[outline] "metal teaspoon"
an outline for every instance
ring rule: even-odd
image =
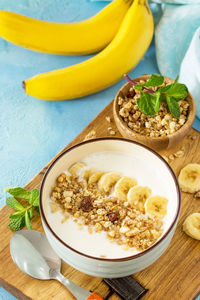
[[[21,271],[36,279],[45,280],[55,279],[62,283],[78,300],[104,300],[96,294],[88,291],[82,288],[66,278],[60,273],[61,265],[61,260],[51,247],[45,235],[39,232],[32,230],[21,230],[14,233],[10,241],[10,251],[12,259]]]

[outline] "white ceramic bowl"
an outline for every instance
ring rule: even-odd
[[[157,260],[161,256],[168,246],[172,238],[175,231],[179,215],[181,202],[180,191],[177,179],[173,171],[164,159],[158,154],[147,147],[136,142],[120,138],[100,138],[87,141],[74,146],[62,153],[51,165],[44,176],[41,187],[40,194],[40,207],[42,223],[47,237],[52,247],[59,256],[67,263],[76,269],[89,275],[101,277],[111,278],[127,276],[137,272],[147,267]],[[168,208],[168,225],[163,234],[158,241],[146,250],[137,254],[121,258],[105,258],[95,257],[79,251],[79,249],[72,248],[69,244],[66,243],[55,229],[53,224],[49,221],[48,217],[47,208],[50,197],[52,187],[55,183],[57,177],[70,166],[74,163],[93,153],[101,152],[105,151],[114,151],[126,153],[131,153],[137,160],[138,165],[141,160],[144,169],[144,161],[153,176],[160,179],[157,184],[161,186],[169,201]],[[116,171],[120,171],[120,161],[118,166],[116,166]]]

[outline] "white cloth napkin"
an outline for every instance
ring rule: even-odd
[[[185,55],[181,64],[180,71],[180,76],[179,81],[185,83],[190,91],[195,100],[196,104],[196,114],[200,119],[200,26],[196,31],[193,37],[189,47]]]
[[[195,100],[197,112],[196,114],[199,119],[200,117],[200,74],[199,76],[200,68],[200,32],[198,29],[200,26],[200,3],[197,5],[198,0],[194,0],[195,4],[185,5],[178,5],[166,4],[162,5],[162,15],[155,29],[155,40],[157,64],[161,74],[174,78],[179,74],[180,74],[179,82],[182,82],[186,84]],[[180,0],[185,1],[187,0]]]

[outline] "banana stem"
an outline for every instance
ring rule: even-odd
[[[124,74],[125,79],[131,84],[134,86],[135,86],[139,83],[137,83],[130,79],[130,77],[126,74]],[[154,94],[154,92],[148,89],[144,88],[143,87],[143,91],[153,94]]]

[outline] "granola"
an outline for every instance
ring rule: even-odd
[[[158,137],[167,135],[172,134],[181,128],[186,122],[189,110],[189,104],[186,98],[178,102],[180,109],[181,114],[179,118],[173,117],[169,111],[167,104],[165,102],[161,102],[160,108],[158,114],[155,116],[149,116],[145,115],[141,112],[140,112],[137,104],[137,100],[140,96],[140,91],[133,88],[135,87],[131,87],[128,94],[125,96],[118,96],[119,113],[123,120],[127,125],[131,129],[137,133],[144,135],[148,137]],[[156,87],[148,87],[149,91],[150,90],[156,91],[160,86]],[[141,84],[145,83],[144,79],[139,81],[140,85]],[[170,84],[165,81],[162,86]]]
[[[92,130],[85,136],[84,141],[85,141],[96,138],[96,131],[94,130]]]
[[[70,175],[63,173],[57,178],[56,184],[53,188],[51,195],[51,203],[56,203],[62,210],[65,214],[69,214],[73,216],[75,222],[78,222],[81,230],[83,225],[88,225],[88,233],[105,231],[109,240],[125,247],[124,249],[134,248],[139,251],[143,251],[153,245],[161,235],[163,231],[163,221],[156,217],[146,215],[144,209],[141,205],[132,205],[126,201],[125,202],[116,197],[112,196],[107,192],[100,191],[98,187],[98,182],[86,180],[76,174]]]

